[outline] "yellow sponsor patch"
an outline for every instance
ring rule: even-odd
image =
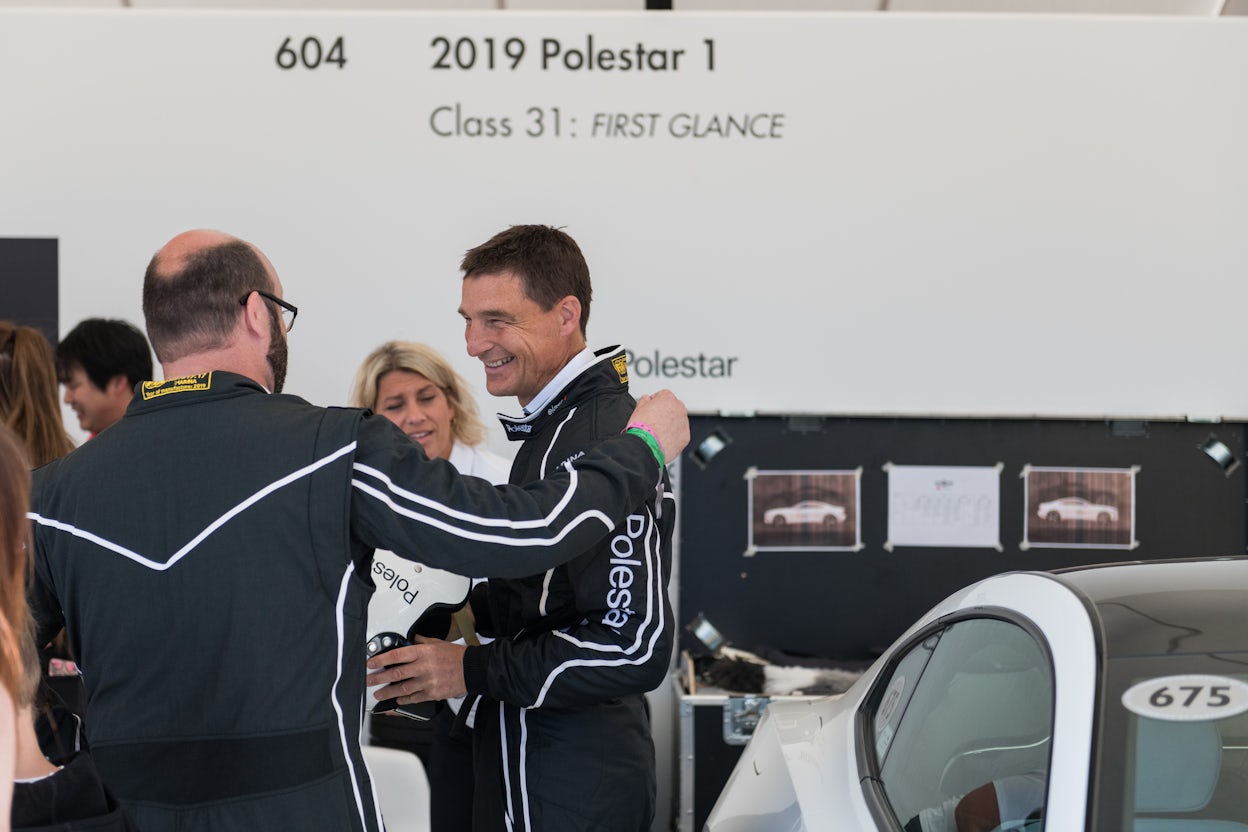
[[[626,356],[622,355],[612,359],[612,363],[620,380],[621,384],[625,384],[629,381],[628,377]]]
[[[143,399],[147,400],[175,393],[208,390],[211,386],[212,372],[182,377],[160,381],[144,381],[141,390]]]

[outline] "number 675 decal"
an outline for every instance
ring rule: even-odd
[[[1123,706],[1135,714],[1155,719],[1171,721],[1201,721],[1221,719],[1248,711],[1248,683],[1224,676],[1189,674],[1154,678],[1137,683],[1127,690],[1122,697]]]

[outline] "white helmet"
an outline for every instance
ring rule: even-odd
[[[366,652],[369,658],[392,649],[412,644],[415,635],[443,638],[447,635],[450,615],[466,603],[472,583],[470,578],[426,566],[400,557],[389,551],[377,551],[373,557],[372,578],[376,589],[370,601],[368,611]],[[366,703],[368,711],[378,713],[403,708],[395,705],[395,699],[378,701],[371,694],[381,686],[368,688]],[[413,713],[404,714],[428,719]]]

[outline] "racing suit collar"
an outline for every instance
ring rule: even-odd
[[[155,381],[141,382],[127,409],[127,415],[209,400],[259,393],[264,394],[268,392],[261,384],[247,377],[226,371],[214,370],[198,374]]]
[[[587,348],[575,356],[555,377],[529,405],[522,416],[511,416],[501,413],[497,415],[509,440],[525,440],[538,431],[544,420],[560,412],[572,392],[581,386],[585,378],[609,373],[620,385],[627,387],[627,373],[625,367],[625,352],[621,346],[616,345],[595,351]]]

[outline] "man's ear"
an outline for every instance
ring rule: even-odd
[[[248,297],[247,301],[243,308],[243,320],[247,333],[255,337],[268,338],[271,331],[271,321],[266,299],[258,293],[253,291]]]
[[[581,305],[579,299],[569,294],[557,302],[555,307],[559,315],[560,333],[566,335],[580,331]]]
[[[114,397],[124,396],[128,398],[132,392],[132,388],[127,377],[123,374],[119,374],[112,377],[106,384],[104,391],[107,396]]]

